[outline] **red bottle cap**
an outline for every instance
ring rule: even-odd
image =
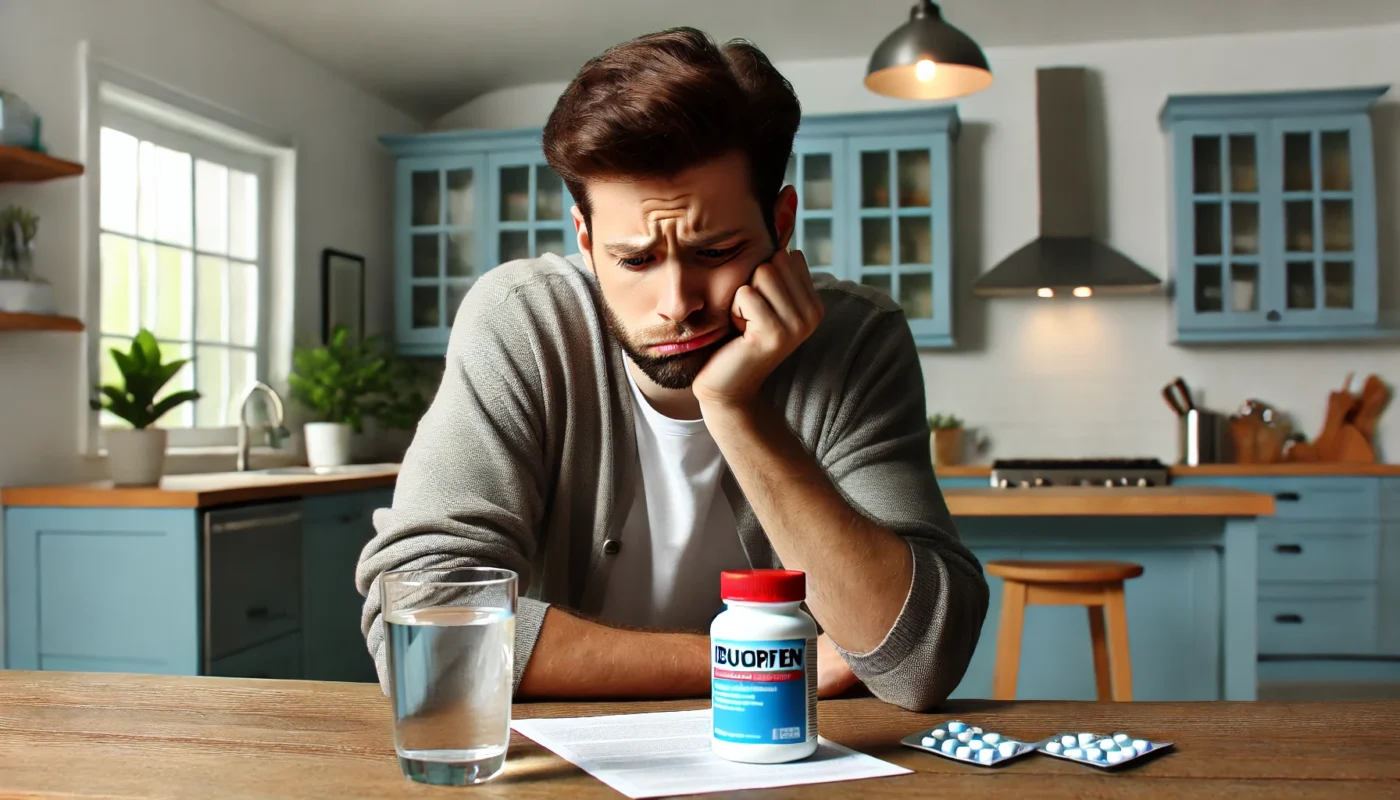
[[[771,602],[800,602],[805,600],[805,572],[791,570],[759,569],[722,571],[721,576],[721,598],[726,601]]]

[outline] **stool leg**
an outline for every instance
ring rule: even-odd
[[[1016,693],[1027,590],[1026,584],[1007,579],[1004,582],[1003,603],[999,627],[996,658],[993,680],[993,699],[1013,700]]]
[[[1105,625],[1103,605],[1088,605],[1086,609],[1088,617],[1091,640],[1097,700],[1103,702],[1112,699],[1109,653]]]
[[[1123,586],[1120,582],[1116,587],[1106,590],[1105,612],[1108,630],[1110,650],[1110,664],[1112,676],[1113,701],[1132,701],[1131,676],[1131,666],[1128,633],[1128,628]]]

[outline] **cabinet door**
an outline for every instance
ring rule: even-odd
[[[488,263],[493,266],[513,260],[535,257],[548,252],[563,255],[577,253],[577,239],[570,209],[574,203],[562,180],[547,164],[541,151],[535,149],[493,153],[489,156],[488,166],[490,185],[487,247]]]
[[[198,519],[191,509],[60,508],[13,508],[6,510],[4,538],[6,667],[16,669],[121,672],[196,675],[200,673],[200,571]]]
[[[1274,220],[1271,245],[1281,283],[1269,319],[1289,327],[1333,326],[1377,323],[1377,308],[1374,218],[1365,211],[1372,208],[1369,132],[1363,121],[1353,117],[1278,119],[1272,122],[1270,156],[1273,160],[1267,212]]]
[[[445,346],[455,315],[473,280],[487,268],[483,257],[482,232],[485,192],[484,157],[477,155],[402,158],[397,167],[396,253],[398,344],[406,350],[440,351]]]
[[[1382,527],[1378,590],[1379,634],[1379,652],[1384,655],[1400,656],[1400,522],[1385,522]]]
[[[847,146],[848,202],[850,223],[848,263],[853,267],[848,277],[886,292],[902,306],[917,344],[924,346],[946,346],[952,344],[951,217],[950,203],[951,165],[946,137],[905,135],[852,137]]]
[[[846,168],[844,141],[840,137],[795,140],[793,154],[789,161],[785,182],[795,187],[798,195],[798,213],[791,248],[802,250],[812,273],[824,273],[839,278],[853,277],[846,274],[850,261],[845,258],[846,230],[842,223],[845,218],[847,201]]]
[[[1269,145],[1266,124],[1250,122],[1197,122],[1181,124],[1174,141],[1176,242],[1179,327],[1186,329],[1220,329],[1263,326],[1282,287],[1277,272],[1269,262],[1265,243],[1274,237],[1264,204],[1267,181],[1262,171]]]
[[[355,586],[355,573],[361,551],[373,535],[372,510],[389,502],[377,493],[348,493],[305,498],[306,517],[303,535],[303,590],[304,622],[301,640],[304,652],[302,662],[304,677],[309,680],[376,681],[376,671],[359,627],[364,600]]]

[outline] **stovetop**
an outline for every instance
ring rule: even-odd
[[[1164,486],[1170,481],[1168,467],[1157,458],[1106,458],[1060,459],[1047,458],[1043,459],[1000,459],[993,462],[991,474],[991,486],[1001,488],[1034,488],[1054,486],[1092,486],[1108,488],[1128,487],[1133,488]]]

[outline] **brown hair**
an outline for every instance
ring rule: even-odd
[[[679,27],[643,36],[613,47],[585,63],[556,104],[543,130],[543,151],[552,169],[562,177],[587,223],[591,225],[591,207],[583,181],[603,176],[665,178],[737,149],[747,155],[752,193],[761,207],[767,227],[776,240],[772,210],[782,186],[800,116],[800,106],[792,87],[757,47],[743,40],[732,40],[721,47],[699,29]]]

